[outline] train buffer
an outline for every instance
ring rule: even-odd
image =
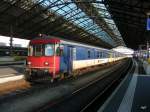
[[[150,79],[150,75],[142,74],[139,71],[139,66],[138,62],[134,61],[134,63],[132,67],[133,68],[123,80],[113,93],[111,95],[99,109],[98,112],[150,112]]]

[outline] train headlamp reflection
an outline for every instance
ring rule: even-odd
[[[31,65],[31,62],[30,61],[26,64]]]
[[[43,64],[48,66],[49,64],[50,63],[46,62]]]

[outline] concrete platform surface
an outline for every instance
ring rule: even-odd
[[[5,83],[10,81],[14,81],[19,80],[24,78],[24,65],[10,65],[8,66],[0,66],[0,84]]]
[[[3,62],[14,61],[14,58],[9,56],[0,56],[0,62]]]
[[[135,68],[134,73],[131,74],[129,73],[118,87],[98,111],[99,112],[150,112],[150,79],[150,75],[147,75],[139,74],[138,65],[136,61],[135,64]]]
[[[22,74],[24,74],[24,65],[10,65],[8,66],[0,66],[0,78],[2,78],[12,76],[16,76]]]

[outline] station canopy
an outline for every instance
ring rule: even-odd
[[[147,30],[147,18],[150,17],[150,16],[147,15],[150,15],[150,0],[102,0],[106,3],[104,3],[107,8],[112,16],[113,20],[114,20],[122,36],[124,41],[128,47],[135,49],[138,49],[140,45],[146,45],[147,41],[148,42],[150,43],[150,31]]]
[[[120,33],[114,21],[113,20],[111,15],[106,7],[104,0],[1,0],[0,3],[0,33],[1,35],[10,36],[27,39],[32,39],[34,38],[40,33],[48,35],[52,35],[63,38],[82,42],[99,46],[107,48],[112,48],[120,45],[125,46],[124,42]]]

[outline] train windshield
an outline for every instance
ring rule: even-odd
[[[32,56],[53,56],[54,54],[54,44],[36,44],[34,45],[30,45],[29,48],[29,54],[27,55]]]
[[[50,44],[46,44],[45,47],[45,56],[50,56],[54,55],[54,45]]]

